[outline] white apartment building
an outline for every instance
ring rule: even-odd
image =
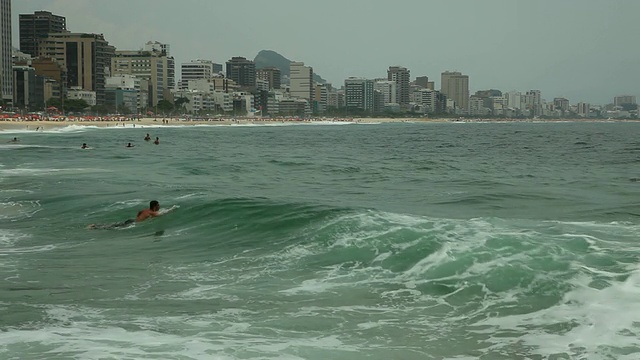
[[[374,84],[374,90],[380,91],[383,95],[384,99],[384,105],[394,104],[398,104],[397,97],[397,85],[396,81],[384,80],[376,80]]]
[[[115,76],[124,74],[133,75],[141,79],[147,80],[150,85],[148,89],[149,95],[149,105],[154,106],[161,100],[169,96],[168,92],[173,89],[172,84],[175,82],[173,58],[169,58],[162,53],[158,52],[140,51],[141,50],[133,51],[123,50],[125,51],[116,51],[115,56],[111,60],[111,74]]]
[[[81,87],[72,87],[67,90],[67,99],[76,99],[83,100],[90,106],[95,106],[97,103],[96,91],[89,91],[85,90]]]
[[[135,102],[135,106],[130,106],[133,104],[126,104],[130,110],[144,109],[148,103],[148,80],[141,79],[133,75],[125,74],[120,74],[105,78],[105,90],[126,90],[135,92],[136,101]],[[116,102],[120,101],[118,95],[116,95]]]
[[[435,112],[437,97],[437,92],[433,90],[429,89],[419,89],[413,93],[414,100],[416,104],[420,106],[422,111],[424,114],[431,113]]]
[[[292,62],[290,65],[290,96],[297,98],[301,98],[311,102],[314,97],[313,80],[313,67],[305,66],[303,62]]]
[[[189,62],[181,64],[181,80],[180,89],[188,89],[188,82],[191,80],[207,79],[211,79],[214,74],[213,66],[213,62],[209,60],[196,59]]]

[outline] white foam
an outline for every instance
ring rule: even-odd
[[[640,312],[638,312],[637,304],[640,297],[640,270],[636,270],[623,282],[616,282],[603,290],[591,288],[587,284],[593,280],[588,276],[580,276],[573,281],[576,288],[566,294],[562,302],[554,306],[533,313],[486,319],[476,325],[490,325],[494,332],[499,329],[522,333],[518,339],[537,349],[536,353],[543,355],[564,353],[579,357],[598,358],[614,349],[635,348],[640,353],[640,339],[636,336],[640,330]],[[553,333],[543,330],[551,326],[564,323],[573,323],[568,331]],[[493,338],[497,346],[513,340]],[[609,356],[620,358],[616,353]]]
[[[109,172],[111,171],[106,169],[92,168],[15,168],[11,169],[0,169],[0,176],[38,176],[54,174],[63,173],[84,173],[105,172]]]
[[[298,332],[270,328],[262,335],[252,330],[255,315],[248,316],[253,322],[242,321],[242,313],[222,310],[211,315],[191,316],[138,317],[82,307],[49,306],[46,310],[49,324],[40,324],[22,329],[7,329],[0,338],[0,348],[7,349],[2,353],[10,358],[23,356],[19,349],[28,344],[31,352],[40,350],[61,357],[67,356],[82,359],[113,358],[147,358],[232,359],[246,358],[241,353],[260,354],[260,359],[304,359],[295,355],[300,349],[333,352],[359,352],[360,347],[343,343],[338,335],[304,335]]]
[[[16,202],[4,202],[0,203],[0,220],[14,220],[31,217],[42,209],[40,203],[37,201],[18,201]]]
[[[7,247],[13,246],[21,240],[29,237],[24,234],[2,229],[0,229],[0,244],[2,247],[0,250],[1,251]]]

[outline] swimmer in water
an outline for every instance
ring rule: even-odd
[[[129,148],[133,147],[136,145],[132,145],[132,143],[128,143],[126,147]]]
[[[160,141],[159,143],[159,139],[157,136],[154,142],[154,144],[159,145]]]
[[[160,205],[158,201],[154,200],[150,201],[149,208],[145,209],[139,211],[135,219],[128,219],[124,221],[111,224],[106,224],[102,225],[98,224],[92,224],[87,226],[88,229],[96,229],[105,230],[123,228],[131,225],[137,222],[141,222],[153,217],[157,217],[163,214],[159,212],[160,208]]]
[[[18,137],[15,137],[8,142],[13,143],[17,143],[20,141],[16,138]]]
[[[81,149],[88,149],[89,148],[87,144],[85,143],[83,143],[81,147]]]
[[[147,133],[144,139],[146,141],[150,141],[151,139],[150,135]]]

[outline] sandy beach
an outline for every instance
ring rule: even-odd
[[[174,126],[208,126],[261,125],[304,124],[328,124],[332,123],[343,124],[417,123],[439,123],[454,122],[458,123],[481,122],[495,122],[499,123],[510,122],[634,122],[638,120],[620,119],[529,119],[469,118],[311,118],[307,119],[289,118],[219,118],[203,119],[147,117],[138,119],[133,119],[122,117],[87,118],[75,117],[73,118],[51,118],[45,119],[11,118],[0,119],[0,132],[8,130],[47,130],[72,126],[117,127],[141,127]]]
[[[196,120],[183,118],[160,118],[147,117],[138,119],[118,118],[104,118],[98,119],[74,118],[38,119],[28,119],[16,118],[0,120],[0,130],[41,130],[72,126],[119,127],[182,126],[211,125],[263,125],[319,123],[348,123],[369,124],[399,122],[447,122],[451,119],[411,118],[322,118],[300,119],[293,118],[289,119],[255,118],[214,118],[206,120],[200,119]]]

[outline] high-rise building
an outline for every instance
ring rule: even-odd
[[[570,106],[569,100],[565,98],[554,98],[554,106],[556,109],[561,111],[564,112],[568,111]]]
[[[458,72],[452,72],[446,71],[441,74],[441,91],[448,99],[452,99],[455,103],[457,108],[465,110],[468,110],[469,92],[469,76]]]
[[[635,105],[636,103],[636,96],[628,95],[623,95],[619,96],[614,97],[614,105],[617,106],[621,106],[625,104],[630,105]]]
[[[233,58],[226,62],[226,76],[237,84],[242,87],[254,88],[256,84],[256,72],[255,65],[254,61],[247,59],[243,57],[231,57]]]
[[[188,88],[188,82],[194,80],[199,80],[203,79],[207,80],[211,79],[214,73],[213,66],[213,62],[209,60],[204,60],[199,59],[193,60],[187,63],[182,63],[181,68],[181,80],[180,89],[184,90]]]
[[[330,90],[331,84],[316,84],[314,92],[314,110],[319,113],[323,113],[326,112],[328,103],[328,95]]]
[[[391,66],[388,70],[388,80],[396,82],[397,94],[397,103],[401,105],[408,105],[410,102],[410,71],[404,67],[396,66]]]
[[[427,76],[419,76],[421,77],[416,77],[415,85],[416,85],[422,88],[428,88],[429,81]]]
[[[374,109],[374,81],[368,79],[353,77],[351,77],[345,80],[345,107],[349,110],[362,110],[366,112],[372,112]]]
[[[35,69],[29,66],[13,66],[13,82],[15,87],[14,91],[13,106],[24,109],[29,109],[36,106],[41,106],[44,102],[44,78],[36,76]],[[38,79],[41,84],[37,85]],[[40,91],[37,91],[39,86]]]
[[[66,21],[65,17],[52,14],[51,12],[45,11],[37,11],[32,14],[19,14],[19,33],[20,51],[21,51],[34,57],[38,57],[38,44],[40,40],[47,37],[51,33],[62,33],[67,31],[66,26]]]
[[[12,51],[12,43],[11,4],[11,0],[0,0],[0,89],[3,102],[13,102],[13,74]]]
[[[163,51],[119,50],[115,54],[111,62],[111,72],[114,76],[121,75],[132,75],[138,78],[146,81],[146,83],[141,83],[141,87],[148,86],[140,91],[147,91],[147,105],[153,107],[161,100],[168,100],[170,97],[169,91],[174,89],[169,87],[171,82],[175,83],[175,77],[171,78],[169,76],[176,71],[171,71],[165,68],[168,66],[174,65],[173,58],[169,59]]]
[[[176,85],[175,68],[175,59],[170,54],[170,45],[162,43],[155,41],[150,41],[145,44],[144,50],[158,54],[162,56],[163,65],[164,91],[163,98],[167,99],[171,95],[166,93],[175,90]]]
[[[541,116],[543,112],[543,101],[541,97],[541,91],[539,90],[531,90],[526,93],[526,95],[530,97],[529,98],[531,102],[529,107],[532,112],[531,116]]]
[[[278,68],[274,67],[269,67],[256,70],[256,78],[267,81],[270,89],[280,89],[281,85],[281,72]]]
[[[581,102],[577,104],[577,114],[582,117],[589,117],[590,113],[590,105],[589,103],[585,103]]]
[[[377,80],[374,84],[374,90],[381,91],[384,101],[384,105],[393,104],[397,104],[397,85],[395,81],[381,80]]]
[[[313,67],[305,66],[303,62],[290,62],[290,96],[300,98],[310,101],[314,98],[313,77]]]
[[[45,78],[44,91],[44,101],[46,102],[52,98],[62,100],[64,85],[66,82],[66,70],[55,59],[39,57],[31,60],[31,65],[35,70],[36,75]]]
[[[95,91],[97,104],[104,104],[105,77],[109,72],[111,61],[116,49],[108,43],[101,34],[73,33],[50,33],[47,38],[42,39],[39,43],[39,56],[46,58],[51,58],[58,62],[66,71],[66,88],[79,87],[86,91]]]

